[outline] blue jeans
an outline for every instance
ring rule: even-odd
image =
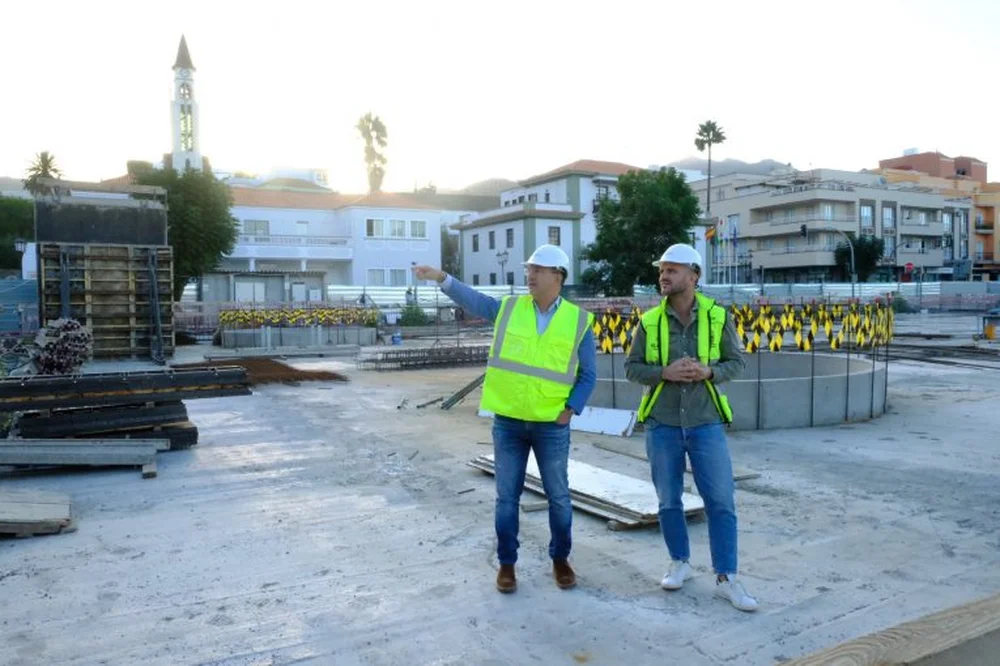
[[[497,548],[499,564],[514,564],[517,558],[519,523],[519,501],[523,489],[529,452],[533,450],[547,498],[551,537],[548,554],[554,559],[568,559],[571,547],[572,510],[568,480],[568,458],[570,443],[570,425],[560,425],[554,422],[531,422],[499,416],[495,416],[493,431],[496,489],[495,526],[498,543]]]
[[[653,481],[659,501],[659,520],[663,536],[672,560],[687,560],[690,556],[689,538],[682,502],[683,483],[685,468],[685,453],[689,457],[696,486],[705,504],[709,534],[712,563],[716,573],[729,575],[737,573],[737,521],[735,509],[732,465],[722,424],[713,424],[687,428],[669,426],[646,421],[646,446]]]

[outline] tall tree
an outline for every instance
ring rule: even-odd
[[[26,199],[0,196],[0,269],[21,269],[22,254],[15,249],[15,242],[18,238],[27,240],[33,238],[34,230],[34,205],[32,201]]]
[[[853,232],[847,232],[854,245],[855,267],[859,282],[867,282],[869,278],[876,270],[884,254],[884,240],[873,236],[865,235],[857,238]],[[850,268],[850,248],[846,242],[840,242],[835,249],[835,262],[840,269],[845,281],[849,281],[851,273]]]
[[[238,237],[238,223],[230,212],[232,200],[229,188],[207,171],[188,169],[180,174],[173,169],[159,170],[142,170],[133,174],[138,184],[159,186],[167,189],[168,215],[168,241],[174,252],[174,299],[179,300],[188,281],[214,269],[222,258],[232,252]]]
[[[710,217],[711,207],[711,177],[712,155],[712,145],[725,143],[726,137],[721,127],[714,121],[709,120],[701,124],[696,135],[695,143],[696,147],[700,152],[704,152],[707,147],[708,155],[706,202],[706,217]]]
[[[617,186],[619,198],[602,200],[597,215],[597,239],[582,252],[583,259],[596,263],[582,274],[583,283],[608,295],[631,295],[635,284],[653,285],[658,281],[658,271],[652,265],[669,245],[680,242],[690,242],[690,230],[697,221],[699,210],[698,200],[682,175],[672,168],[657,171],[633,171],[619,177]]]
[[[54,155],[48,151],[42,151],[36,155],[34,160],[30,166],[26,169],[26,178],[21,181],[27,191],[36,196],[46,195],[51,191],[50,187],[41,184],[39,181],[44,178],[55,179],[60,178],[63,174],[56,164]]]
[[[441,269],[447,273],[461,279],[461,273],[459,253],[459,242],[460,236],[455,234],[450,234],[447,229],[446,225],[442,225],[441,232],[441,246],[442,264]]]
[[[380,192],[385,174],[385,165],[387,161],[384,152],[387,142],[387,132],[384,124],[379,117],[369,112],[360,118],[356,127],[365,144],[365,159],[370,193]]]

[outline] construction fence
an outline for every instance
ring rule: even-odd
[[[753,306],[745,303],[729,305],[728,312],[747,353],[762,351],[779,352],[783,350],[811,351],[818,345],[824,345],[836,351],[846,346],[857,349],[872,349],[888,345],[893,338],[895,315],[890,304],[882,301],[867,303],[853,301],[848,303],[764,304]],[[599,350],[608,355],[617,349],[627,354],[630,350],[634,333],[640,324],[643,311],[636,305],[624,311],[608,309],[594,317],[593,331]]]

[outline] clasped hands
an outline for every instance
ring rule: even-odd
[[[688,383],[704,381],[712,378],[713,372],[711,368],[695,359],[690,357],[684,357],[673,362],[662,368],[661,374],[661,378],[665,381],[676,383]]]

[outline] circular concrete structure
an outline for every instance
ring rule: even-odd
[[[885,408],[886,369],[883,361],[872,363],[871,359],[846,354],[780,352],[747,355],[747,368],[740,379],[719,386],[728,397],[734,414],[733,429],[773,429],[836,425],[846,422],[866,420],[883,415]],[[598,383],[589,402],[590,406],[633,410],[637,409],[643,388],[625,380],[623,353],[598,355]]]

